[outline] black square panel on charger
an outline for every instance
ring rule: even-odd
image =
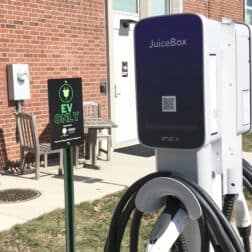
[[[139,22],[135,29],[135,53],[136,75],[137,106],[138,124],[138,133],[139,139],[143,144],[154,147],[173,148],[196,148],[202,146],[204,142],[204,101],[203,97],[204,85],[203,50],[203,25],[199,16],[187,14],[183,15],[163,16],[145,19]]]

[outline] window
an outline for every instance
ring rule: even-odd
[[[168,0],[148,0],[150,1],[149,4],[150,4],[149,8],[149,12],[150,16],[154,16],[163,15],[169,14],[170,10],[170,1]]]
[[[245,21],[250,24],[252,24],[252,0],[245,0]]]
[[[126,12],[133,13],[137,13],[138,11],[138,0],[113,0],[113,10],[121,11]]]

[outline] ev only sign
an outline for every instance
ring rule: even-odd
[[[83,141],[84,136],[83,123],[82,95],[82,82],[80,78],[73,78],[69,79],[52,79],[48,80],[48,87],[49,109],[50,126],[51,140],[51,148],[54,149],[67,148],[71,146],[81,144]]]

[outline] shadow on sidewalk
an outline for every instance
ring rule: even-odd
[[[133,145],[125,147],[114,149],[114,152],[118,152],[119,153],[131,155],[143,157],[150,157],[155,155],[155,153],[154,149],[149,148],[144,146],[141,144],[135,144],[137,145]]]

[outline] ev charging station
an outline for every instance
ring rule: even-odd
[[[141,143],[155,149],[157,174],[147,176],[133,185],[128,191],[135,191],[125,195],[115,211],[105,251],[118,251],[121,237],[117,235],[113,229],[122,225],[118,216],[128,215],[121,206],[128,196],[129,201],[135,201],[135,212],[131,232],[131,240],[136,243],[134,236],[138,234],[142,213],[165,208],[154,226],[146,252],[176,251],[174,244],[183,236],[179,251],[199,252],[216,251],[249,251],[250,219],[248,208],[243,193],[243,180],[242,135],[251,131],[251,70],[251,27],[242,23],[222,23],[194,14],[179,14],[168,16],[152,17],[140,21],[135,27],[135,53],[138,135]],[[241,243],[237,234],[228,223],[230,216],[234,205],[236,223],[244,242],[244,247]],[[252,168],[246,161],[248,177],[252,178]],[[132,245],[130,251],[137,251],[137,245]],[[210,240],[211,246],[206,245]],[[130,204],[124,204],[130,208]]]

